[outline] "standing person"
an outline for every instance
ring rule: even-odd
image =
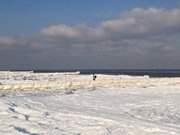
[[[93,81],[95,81],[97,77],[94,73],[93,76]]]

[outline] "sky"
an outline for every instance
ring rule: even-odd
[[[101,1],[93,0],[30,0],[0,0],[0,70],[10,70],[14,69],[21,70],[50,69],[48,70],[69,69],[176,69],[180,68],[180,0],[105,0]]]

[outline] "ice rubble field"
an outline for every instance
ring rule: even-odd
[[[31,72],[0,72],[0,135],[180,135],[180,78],[149,78],[148,76],[140,77],[122,76],[98,75],[96,81],[92,81],[92,75],[80,75],[77,73],[40,73],[36,74]]]

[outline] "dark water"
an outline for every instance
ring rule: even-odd
[[[34,70],[35,73],[46,73],[51,72],[49,73],[56,72],[73,72],[80,71],[81,74],[101,74],[118,75],[140,75],[138,76],[149,75],[151,77],[180,77],[180,69],[152,69],[154,70],[150,69],[127,69],[129,70],[123,69],[116,70],[112,69],[105,69],[107,70],[101,69],[92,69],[94,70],[88,69],[76,69],[72,70]]]

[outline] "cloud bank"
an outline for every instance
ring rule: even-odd
[[[169,36],[172,34],[179,34],[180,30],[180,9],[168,10],[162,10],[153,8],[145,9],[136,8],[131,11],[126,12],[120,15],[118,18],[102,22],[99,26],[95,27],[90,27],[82,25],[76,26],[68,26],[63,24],[55,25],[50,26],[41,30],[41,33],[47,37],[56,38],[60,41],[65,39],[70,40],[76,40],[80,42],[93,41],[97,41],[112,40],[116,39],[117,40],[132,39],[147,38],[157,36]]]
[[[35,55],[39,58],[51,58],[57,62],[58,60],[65,64],[63,68],[67,66],[72,67],[77,65],[77,68],[124,68],[176,68],[180,67],[180,63],[178,59],[180,56],[180,9],[165,10],[161,9],[151,8],[145,9],[138,8],[122,13],[117,17],[113,19],[102,21],[98,26],[81,25],[69,26],[65,24],[51,25],[47,27],[40,30],[40,36],[38,40],[28,40],[28,44],[26,39],[19,39],[8,37],[0,37],[0,47],[5,46],[12,47],[14,44],[19,45],[29,44],[30,47],[33,51],[36,45],[37,48],[41,48],[42,51]],[[57,65],[50,62],[52,66],[52,63],[55,67]],[[35,57],[31,57],[32,62]]]

